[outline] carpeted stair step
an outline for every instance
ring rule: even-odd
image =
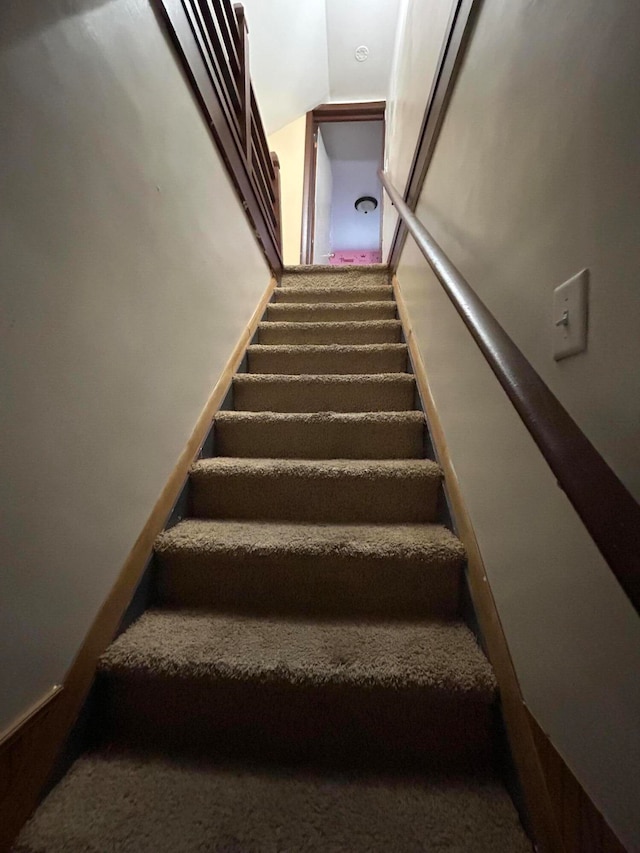
[[[411,374],[393,373],[392,374],[322,375],[309,376],[258,374],[237,374],[233,381],[234,408],[239,411],[306,412],[318,412],[322,411],[345,412],[403,411],[413,409],[415,396],[415,380]]]
[[[181,747],[207,753],[346,764],[365,758],[371,767],[379,761],[430,767],[481,764],[487,759],[496,686],[493,672],[469,629],[461,622],[400,623],[396,622],[319,621],[219,614],[197,611],[149,610],[121,636],[103,654],[99,666],[104,713],[102,730],[108,739],[140,745]]]
[[[393,300],[393,288],[389,285],[337,285],[335,286],[285,286],[276,288],[274,292],[274,302],[279,303],[350,303]]]
[[[411,523],[435,521],[437,501],[442,475],[439,466],[431,460],[308,460],[252,459],[218,457],[200,460],[193,466],[190,477],[192,514],[197,518],[230,519],[278,520],[324,523]]]
[[[290,345],[365,344],[397,343],[401,341],[402,326],[399,320],[384,320],[380,321],[356,321],[316,323],[293,322],[289,323],[269,322],[259,323],[256,341],[262,345]]]
[[[396,304],[392,301],[370,301],[351,303],[346,302],[328,303],[317,302],[301,303],[270,303],[267,307],[265,315],[267,321],[286,322],[326,322],[349,321],[387,320],[396,319]]]
[[[427,615],[452,616],[458,612],[464,551],[460,541],[445,527],[435,524],[315,524],[302,522],[186,519],[158,536],[155,547],[159,601],[170,606],[228,608],[249,612],[420,617]]]
[[[261,458],[324,459],[409,459],[422,458],[424,451],[425,418],[420,411],[349,413],[290,413],[219,411],[214,420],[214,441],[216,454],[222,456]]]
[[[303,265],[292,267],[285,267],[281,279],[281,286],[338,286],[342,287],[351,286],[362,286],[369,285],[374,286],[387,285],[391,284],[391,276],[388,266],[382,265],[358,265],[337,267],[330,265]]]
[[[60,785],[51,793],[21,834],[15,853],[86,853],[90,851],[122,851],[128,853],[192,853],[203,850],[218,853],[302,851],[309,853],[387,853],[391,851],[443,853],[532,853],[513,806],[501,785],[489,776],[465,778],[444,774],[402,778],[381,775],[311,774],[285,767],[257,768],[207,764],[203,761],[103,751],[80,758]]]
[[[305,374],[364,374],[406,372],[408,364],[407,345],[400,343],[392,344],[339,345],[286,345],[274,346],[254,345],[247,348],[248,364],[248,371],[252,373],[300,375]]]

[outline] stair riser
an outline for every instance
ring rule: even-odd
[[[408,459],[423,458],[425,424],[409,423],[403,424],[370,422],[353,423],[264,423],[216,422],[214,436],[217,455],[248,458],[323,459],[339,458],[346,459]]]
[[[436,478],[406,478],[306,477],[291,475],[252,475],[248,473],[236,476],[212,475],[191,477],[192,515],[197,518],[228,518],[262,520],[303,521],[323,523],[414,523],[435,521],[439,482]]]
[[[238,411],[268,411],[285,413],[340,412],[351,412],[408,411],[413,409],[415,390],[413,381],[383,382],[369,381],[340,383],[305,381],[294,382],[276,381],[252,382],[234,380],[234,408]]]
[[[433,768],[483,764],[488,759],[492,709],[486,704],[412,690],[327,685],[308,687],[226,679],[202,684],[169,679],[129,681],[108,677],[104,686],[105,702],[103,732],[117,742],[193,751],[199,754],[349,766],[366,761],[367,766],[382,764]]]
[[[303,521],[322,523],[417,523],[435,521],[439,480],[435,477],[354,477],[338,476],[321,478],[282,474],[276,475],[245,473],[233,476],[209,473],[191,477],[192,515],[201,518]]]
[[[352,285],[360,287],[389,285],[392,280],[388,269],[375,269],[360,266],[323,268],[315,265],[304,269],[300,269],[291,272],[285,271],[281,278],[281,286],[312,287],[327,287],[336,286],[340,287]]]
[[[342,305],[330,304],[324,305],[320,303],[316,305],[298,304],[270,304],[266,310],[266,320],[280,322],[325,322],[387,320],[396,319],[396,307],[395,302],[379,303],[346,303]]]
[[[393,300],[393,289],[389,286],[369,286],[356,289],[347,289],[343,287],[331,289],[312,287],[303,288],[287,287],[282,289],[278,288],[274,291],[274,301],[279,304],[314,303],[349,303],[376,301],[387,301]]]
[[[337,352],[311,353],[302,351],[294,352],[253,351],[249,347],[248,356],[248,372],[266,374],[308,375],[321,374],[345,374],[404,373],[407,369],[407,353],[404,347],[391,351]]]
[[[401,339],[401,326],[393,321],[381,321],[385,324],[372,322],[360,325],[352,325],[312,323],[283,324],[279,323],[261,323],[258,328],[257,342],[264,345],[290,345],[371,344],[398,343]]]
[[[456,616],[459,608],[462,560],[454,555],[430,564],[407,558],[356,557],[339,553],[312,555],[286,554],[262,555],[243,550],[232,552],[165,552],[156,554],[158,599],[161,604],[191,608],[231,609],[246,613],[343,616],[379,616],[389,618],[438,616],[444,618]]]

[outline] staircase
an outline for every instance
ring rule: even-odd
[[[464,550],[454,535],[437,521],[442,472],[434,461],[424,458],[425,426],[386,268],[300,267],[287,270],[247,352],[247,371],[233,378],[233,410],[218,413],[214,428],[215,457],[199,459],[190,474],[191,517],[164,532],[157,541],[155,603],[103,655],[99,667],[101,745],[79,759],[25,827],[15,849],[21,853],[99,851],[405,851],[513,853],[531,850],[512,804],[495,773],[493,757],[496,686],[492,671],[460,613]]]

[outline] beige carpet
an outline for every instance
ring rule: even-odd
[[[503,789],[494,779],[481,777],[439,776],[400,779],[383,775],[357,777],[227,765],[211,766],[203,762],[189,762],[147,755],[105,753],[87,756],[79,762],[41,809],[37,819],[23,834],[18,853],[144,853],[199,851],[203,853],[417,853],[531,853],[513,808]]]
[[[350,303],[380,301],[389,301],[393,299],[393,288],[389,285],[369,285],[361,286],[355,285],[347,286],[338,284],[331,286],[314,285],[300,286],[282,286],[275,291],[274,300],[277,304],[284,303]]]
[[[234,401],[237,410],[285,412],[296,412],[300,413],[324,411],[345,412],[410,410],[414,407],[415,383],[412,374],[396,373],[335,375],[331,374],[296,375],[270,375],[246,373],[237,375],[233,380]]]
[[[247,349],[249,373],[302,375],[337,374],[345,374],[404,373],[407,369],[407,346],[401,343],[348,345],[344,344],[318,345],[253,345]]]
[[[395,304],[391,301],[362,301],[353,303],[334,302],[302,303],[271,303],[266,309],[266,317],[267,321],[290,322],[364,321],[371,320],[384,320],[395,319],[396,313]]]
[[[18,840],[19,853],[78,853],[88,851],[432,851],[436,853],[518,853],[531,849],[510,800],[492,772],[496,685],[492,670],[460,613],[464,550],[455,535],[440,522],[442,474],[436,462],[424,458],[425,429],[386,267],[312,267],[288,268],[247,352],[247,372],[233,378],[233,411],[220,412],[214,421],[214,457],[198,460],[190,474],[190,516],[159,536],[155,546],[154,605],[112,644],[100,660],[97,724],[103,743],[97,751],[80,759],[39,809]]]
[[[256,343],[276,345],[309,345],[346,344],[351,345],[393,343],[400,343],[402,327],[400,322],[396,320],[353,321],[320,323],[306,322],[281,322],[259,323]]]
[[[322,523],[413,523],[434,521],[441,478],[440,468],[434,461],[423,459],[401,460],[349,460],[259,459],[216,457],[199,461],[192,469],[192,514],[200,518],[214,518],[296,521]]]
[[[419,458],[423,455],[425,424],[423,413],[416,411],[349,413],[324,412],[304,413],[287,413],[231,411],[218,413],[215,422],[215,439],[218,452],[222,456],[245,457],[320,459],[380,459]]]

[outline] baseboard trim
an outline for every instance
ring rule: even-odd
[[[467,574],[470,593],[487,653],[495,672],[500,691],[502,710],[509,743],[521,784],[537,847],[540,853],[566,853],[556,822],[549,793],[529,722],[529,715],[525,705],[504,634],[474,530],[460,487],[421,355],[414,336],[410,320],[397,277],[393,276],[392,282],[400,319],[402,322],[419,392],[423,401],[432,441],[440,464],[444,471],[447,495],[458,535],[465,547],[467,555]]]
[[[93,682],[98,659],[111,641],[135,591],[152,551],[154,541],[163,528],[179,495],[190,468],[208,434],[213,418],[223,401],[277,283],[273,276],[224,368],[171,474],[127,558],[115,583],[99,611],[61,686],[57,687],[17,719],[0,741],[0,852],[8,851],[18,832],[33,810],[53,768],[56,759],[83,705]]]
[[[550,740],[527,708],[528,719],[545,778],[556,820],[564,845],[566,853],[627,853],[626,849],[614,833],[599,810],[588,796]]]

